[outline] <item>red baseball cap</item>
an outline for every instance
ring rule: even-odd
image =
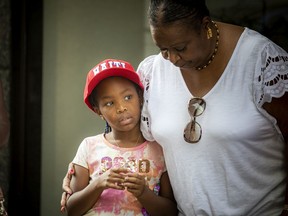
[[[88,72],[85,86],[84,91],[84,101],[89,108],[94,111],[93,108],[88,99],[93,90],[103,79],[114,76],[126,78],[135,83],[143,90],[144,89],[143,84],[142,84],[138,75],[131,64],[127,62],[122,60],[112,59],[106,59],[101,62],[94,67]]]

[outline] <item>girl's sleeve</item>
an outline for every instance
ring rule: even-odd
[[[79,146],[76,154],[72,162],[74,164],[76,164],[83,167],[88,169],[87,159],[88,157],[88,153],[86,139],[84,139]]]

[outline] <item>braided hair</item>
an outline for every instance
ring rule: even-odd
[[[196,29],[199,28],[202,20],[206,16],[210,17],[210,13],[206,5],[205,0],[151,0],[150,3],[148,16],[149,18],[150,25],[156,27],[173,23],[179,21],[185,24],[192,26]]]

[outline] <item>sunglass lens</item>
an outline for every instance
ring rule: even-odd
[[[206,103],[203,99],[199,98],[192,98],[189,102],[188,108],[190,115],[196,117],[202,114],[204,111],[206,107]]]
[[[194,120],[190,122],[189,122],[186,127],[184,131],[184,138],[186,142],[191,143],[195,143],[199,141],[201,137],[202,133],[202,130],[200,125]]]

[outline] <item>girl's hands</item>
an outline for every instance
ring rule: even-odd
[[[123,185],[126,189],[127,187],[127,191],[131,192],[136,198],[138,198],[144,193],[145,189],[147,189],[146,185],[146,181],[145,176],[141,175],[140,175],[137,173],[127,173],[125,179],[125,181]]]
[[[112,188],[122,190],[126,188],[122,185],[125,180],[126,174],[128,172],[127,169],[122,168],[118,168],[116,169],[112,168],[104,173],[100,176],[99,181],[100,186],[98,187],[102,187],[104,189],[108,188]],[[68,170],[63,180],[62,187],[63,191],[60,202],[61,208],[61,212],[64,213],[66,209],[66,203],[68,199],[73,192],[70,187],[70,185],[71,179],[75,172],[74,165],[71,163],[69,163]]]
[[[138,198],[144,193],[145,189],[149,189],[146,186],[146,181],[145,176],[140,175],[137,173],[129,173],[127,169],[121,168],[112,168],[107,171],[100,176],[99,181],[100,186],[104,189],[108,188],[112,188],[116,189],[123,190],[127,187],[127,191],[131,192],[136,198]],[[63,180],[62,188],[64,192],[62,194],[60,204],[61,202],[61,212],[64,213],[67,200],[72,193],[73,193],[70,187],[70,183],[71,179],[74,174],[74,167],[72,163],[70,163],[68,169],[68,170]]]
[[[99,187],[104,189],[111,188],[120,190],[124,190],[125,188],[123,184],[125,180],[126,172],[127,174],[128,170],[123,168],[112,168],[108,170],[100,176],[99,175],[98,183]]]

